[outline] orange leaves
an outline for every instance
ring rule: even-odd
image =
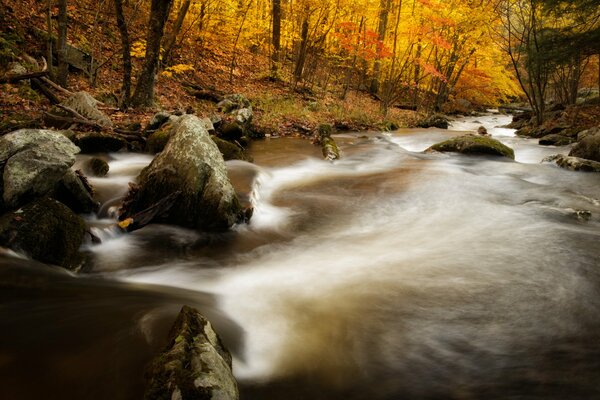
[[[388,47],[379,39],[379,35],[375,32],[369,29],[365,29],[353,22],[346,21],[340,23],[336,26],[337,30],[333,35],[337,40],[341,49],[345,51],[350,55],[366,60],[380,59],[392,56],[392,53]]]

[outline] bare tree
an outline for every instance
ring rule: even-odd
[[[67,4],[67,0],[58,0],[58,35],[57,52],[58,70],[56,78],[56,82],[63,87],[67,87],[68,71],[68,64],[66,59],[67,51],[67,35],[68,23]]]
[[[123,65],[123,79],[121,93],[122,96],[120,104],[120,109],[125,109],[128,107],[131,95],[131,79],[132,67],[130,49],[130,42],[127,23],[124,16],[122,0],[114,0],[114,3],[118,28],[121,36]]]

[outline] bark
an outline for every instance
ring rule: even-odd
[[[155,73],[157,72],[160,52],[160,46],[164,33],[164,28],[167,21],[172,0],[152,0],[148,32],[147,36],[145,60],[140,74],[138,80],[135,92],[130,105],[137,107],[148,107],[153,105],[154,99]]]
[[[53,57],[53,42],[52,37],[53,33],[52,14],[52,0],[47,0],[47,10],[46,14],[47,22],[46,20],[47,26],[48,36],[46,46],[46,57],[48,61],[49,69],[49,75],[51,79],[54,79],[54,74],[52,73]]]
[[[178,15],[171,32],[167,37],[166,42],[164,48],[162,64],[165,65],[170,65],[170,60],[173,49],[175,46],[176,40],[181,30],[183,23],[188,12],[190,6],[191,0],[184,0],[180,8]]]
[[[116,13],[117,25],[121,36],[123,64],[123,79],[121,91],[122,96],[120,108],[124,110],[128,107],[131,95],[131,76],[132,68],[130,48],[130,42],[127,23],[125,19],[123,11],[122,0],[114,0],[114,4]]]
[[[380,8],[378,30],[378,39],[383,45],[385,38],[385,34],[387,27],[389,11],[391,4],[391,0],[380,0]],[[370,92],[374,94],[378,93],[379,89],[379,84],[381,72],[380,59],[379,54],[376,59],[374,64],[373,75],[370,86]]]
[[[281,0],[272,0],[272,44],[273,48],[272,59],[272,63],[271,70],[273,79],[277,77],[280,59],[281,35]]]
[[[294,79],[297,84],[302,78],[307,52],[308,40],[309,20],[308,10],[306,10],[306,15],[304,19],[302,24],[301,35],[301,42],[300,46],[297,60],[294,72]]]
[[[67,87],[68,69],[68,64],[66,58],[67,46],[67,33],[68,23],[67,4],[67,0],[59,0],[58,3],[59,10],[58,17],[58,45],[57,54],[58,62],[57,83],[63,87]]]

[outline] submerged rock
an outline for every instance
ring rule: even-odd
[[[569,156],[582,158],[595,161],[600,162],[600,132],[595,134],[590,134],[586,136],[577,144],[573,147],[569,153]]]
[[[464,136],[456,137],[433,145],[426,150],[428,152],[432,151],[447,152],[456,152],[464,154],[475,154],[501,156],[514,159],[514,151],[497,140],[489,137],[485,137],[470,135],[466,135]]]
[[[478,135],[483,136],[490,136],[487,130],[484,126],[479,126],[477,130]]]
[[[69,207],[72,210],[77,213],[90,213],[98,211],[100,204],[93,199],[93,193],[86,178],[82,175],[80,171],[75,172],[69,169],[55,188],[52,197],[58,200]]]
[[[125,211],[121,216],[122,221],[149,208],[168,196],[180,192],[173,206],[163,217],[157,216],[157,220],[164,222],[202,230],[217,231],[225,230],[243,218],[241,207],[234,190],[229,180],[223,158],[217,146],[212,140],[199,118],[193,115],[184,115],[174,124],[172,136],[162,152],[157,155],[150,165],[143,170],[138,177],[139,188],[125,207]]]
[[[75,156],[80,150],[72,142],[59,132],[47,130],[23,129],[5,135],[0,138],[0,165],[5,163],[3,174],[3,200],[7,207],[12,208],[17,207],[34,198],[42,196],[50,192],[63,177],[75,162]]]
[[[97,157],[92,157],[88,163],[88,167],[92,174],[97,177],[103,177],[107,175],[109,171],[109,165],[106,161],[101,158]]]
[[[36,260],[46,263],[58,265],[71,269],[78,267],[82,261],[82,257],[78,252],[86,231],[86,227],[82,218],[72,212],[68,207],[57,201],[49,198],[43,198],[34,201],[15,211],[6,214],[0,217],[0,245],[25,254]]]
[[[230,354],[214,331],[209,321],[202,316],[198,311],[185,305],[181,310],[170,332],[166,349],[153,360],[147,369],[145,376],[147,384],[144,399],[149,400],[163,399],[192,400],[235,400],[239,398],[237,384],[232,373],[232,360]]]
[[[595,161],[571,156],[567,156],[560,154],[551,156],[544,159],[543,162],[555,162],[559,167],[574,171],[595,172],[600,172],[600,162]]]

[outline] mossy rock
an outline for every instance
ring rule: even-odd
[[[250,157],[246,154],[242,148],[234,143],[224,140],[212,135],[211,138],[215,143],[219,149],[225,161],[237,159],[237,160],[252,161]]]
[[[232,122],[227,122],[222,125],[218,133],[219,137],[226,140],[238,140],[244,136],[245,136],[245,130],[243,125],[236,121]]]
[[[146,148],[147,152],[154,154],[161,152],[164,148],[168,142],[170,138],[173,131],[171,124],[165,124],[159,129],[155,132],[151,134],[146,143]]]
[[[324,139],[325,138],[330,137],[333,132],[333,126],[330,124],[320,124],[317,129],[317,133],[318,133],[320,139]]]
[[[334,139],[330,137],[326,137],[321,140],[322,153],[325,159],[331,161],[339,159],[340,157],[339,149]]]
[[[86,226],[82,218],[71,211],[68,207],[57,201],[49,198],[41,198],[15,211],[6,214],[0,217],[0,245],[26,254],[34,259],[45,263],[57,265],[73,270],[81,264],[82,258],[78,251],[82,243],[86,230]]]
[[[146,385],[144,399],[148,400],[169,399],[192,400],[209,400],[214,399],[237,400],[239,396],[237,385],[232,373],[232,359],[230,353],[224,346],[208,320],[201,315],[199,311],[184,305],[169,333],[168,344],[165,350],[153,359],[147,368],[145,373]]]
[[[433,145],[425,151],[456,152],[464,154],[503,156],[515,160],[514,151],[497,140],[487,137],[468,135],[457,137]]]
[[[107,175],[109,171],[109,164],[104,160],[98,157],[94,157],[89,160],[88,165],[89,170],[93,173],[94,176],[99,177],[103,177]]]
[[[600,172],[600,162],[595,161],[587,159],[580,158],[572,156],[567,156],[560,154],[548,157],[543,160],[545,162],[555,162],[559,167],[573,171],[594,172]]]

